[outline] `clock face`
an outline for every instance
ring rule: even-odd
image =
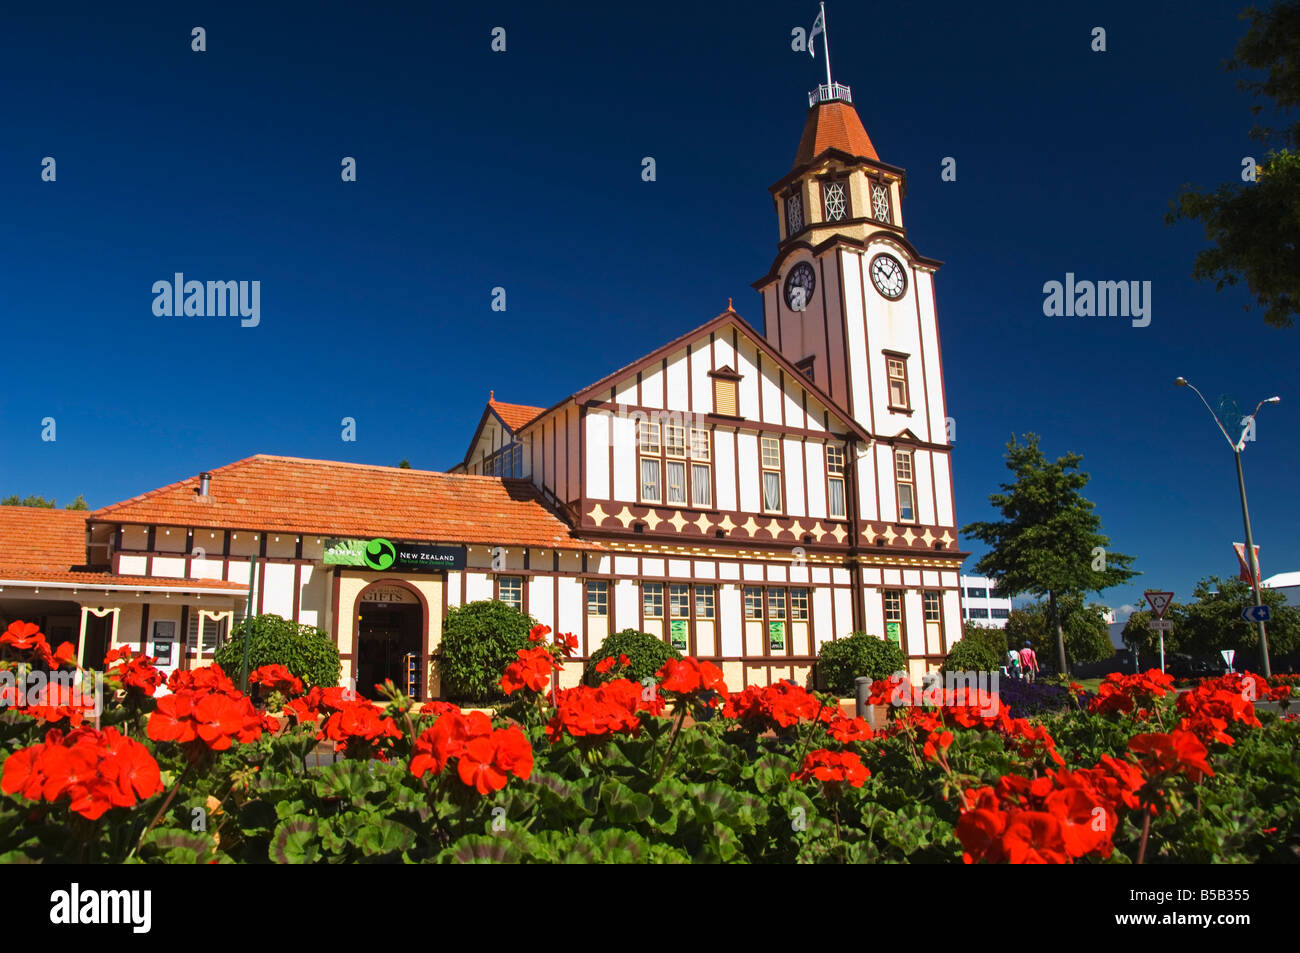
[[[796,311],[804,311],[812,299],[816,284],[815,273],[811,266],[805,262],[801,262],[792,269],[786,279],[784,289],[785,300],[790,309]]]
[[[880,294],[890,300],[899,300],[906,291],[906,275],[902,264],[889,254],[878,254],[872,260],[869,269],[873,284]]]

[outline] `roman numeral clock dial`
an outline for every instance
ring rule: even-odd
[[[887,254],[878,254],[872,260],[869,269],[873,284],[878,292],[884,297],[891,300],[899,300],[905,292],[907,284],[905,270],[898,260]]]

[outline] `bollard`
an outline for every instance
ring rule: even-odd
[[[870,691],[871,679],[865,676],[860,676],[855,679],[855,687],[856,717],[867,717],[868,698]]]

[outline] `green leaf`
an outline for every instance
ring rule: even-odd
[[[302,864],[315,863],[321,861],[321,855],[318,834],[318,822],[316,818],[293,817],[284,819],[278,826],[272,840],[269,853],[272,861],[281,864]]]

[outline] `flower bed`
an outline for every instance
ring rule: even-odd
[[[288,701],[277,719],[259,708],[216,667],[173,673],[166,683],[172,694],[154,699],[162,679],[150,659],[119,649],[105,661],[109,699],[98,716],[76,697],[0,697],[10,707],[0,715],[0,861],[252,863],[365,862],[812,862],[1099,863],[1295,861],[1300,843],[1300,726],[1293,717],[1255,711],[1255,700],[1288,701],[1293,687],[1239,674],[1208,680],[1181,696],[1160,672],[1108,676],[1093,699],[1067,691],[1068,709],[1032,718],[973,688],[925,696],[925,707],[896,708],[880,730],[841,713],[836,700],[785,682],[730,691],[716,665],[692,658],[671,659],[649,680],[626,679],[626,659],[602,661],[604,682],[551,692],[552,678],[572,650],[570,639],[540,627],[500,678],[508,702],[491,715],[438,701],[416,706],[390,686],[386,708],[338,688],[304,687],[276,666],[256,671],[249,682]],[[0,669],[74,670],[71,652],[51,649],[36,628],[19,624],[0,635]],[[311,768],[308,757],[322,741],[332,745],[342,760]],[[884,680],[873,684],[873,703],[886,704],[900,686]]]

